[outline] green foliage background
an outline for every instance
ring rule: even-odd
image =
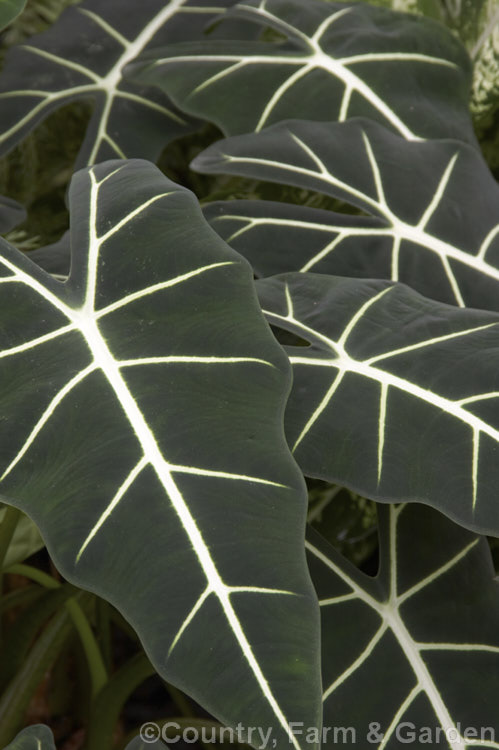
[[[0,161],[0,194],[15,198],[27,208],[28,217],[24,224],[6,236],[9,242],[26,252],[57,241],[69,226],[65,197],[74,164],[92,109],[91,103],[75,103],[60,109],[46,120],[16,148]],[[470,98],[470,107],[484,156],[496,178],[499,179],[499,0],[368,0],[373,4],[405,12],[421,13],[447,25],[463,42],[474,62],[474,75]],[[167,176],[194,191],[202,202],[240,198],[276,200],[348,212],[355,210],[330,198],[295,188],[263,183],[257,181],[195,174],[187,168],[193,158],[222,135],[214,126],[208,125],[168,146],[158,163]],[[344,555],[368,572],[375,573],[377,541],[375,504],[344,489],[315,480],[309,480],[309,519]],[[0,63],[8,48],[49,27],[63,10],[77,0],[28,0],[25,10],[1,35]],[[173,688],[168,688],[178,711],[191,716],[193,711],[186,698]],[[499,566],[499,539],[491,542],[497,570]],[[65,682],[54,674],[52,682],[64,691]],[[119,626],[123,630],[127,626],[120,619]],[[94,603],[99,618],[99,602]],[[64,695],[60,695],[60,704],[64,705]],[[142,666],[146,674],[149,666]]]
[[[56,241],[68,227],[68,216],[65,204],[65,194],[73,168],[74,161],[91,113],[91,104],[75,103],[61,109],[47,119],[15,149],[0,161],[0,192],[17,200],[28,208],[28,219],[23,225],[8,236],[8,240],[22,250],[30,250]],[[499,0],[368,0],[373,4],[405,12],[421,13],[447,24],[466,46],[474,62],[474,78],[469,101],[476,129],[486,159],[495,175],[499,179]],[[188,169],[189,162],[202,150],[222,135],[212,126],[207,126],[200,131],[169,145],[158,163],[167,176],[193,190],[201,201],[237,198],[262,198],[292,202],[316,207],[342,209],[335,200],[293,189],[260,184],[256,181],[196,175]],[[25,10],[2,35],[1,56],[10,47],[45,29],[54,22],[63,9],[78,0],[28,0]]]
[[[29,211],[25,223],[7,235],[7,239],[21,250],[27,251],[56,242],[67,229],[69,221],[65,198],[75,159],[92,112],[92,104],[77,102],[60,109],[45,120],[17,147],[0,161],[0,193],[18,200]],[[495,176],[499,179],[499,0],[368,0],[373,4],[403,12],[420,13],[446,24],[467,48],[474,63],[473,85],[470,94],[470,107],[484,156]],[[222,135],[213,125],[205,125],[202,129],[171,144],[165,149],[159,161],[159,166],[167,176],[194,191],[202,203],[214,200],[241,199],[267,199],[348,212],[356,210],[328,197],[295,188],[264,183],[247,179],[195,174],[187,167],[194,157]],[[310,481],[310,517],[325,536],[356,564],[362,564],[371,558],[376,549],[376,525],[374,504],[347,491],[315,481]],[[8,48],[49,27],[65,8],[79,0],[28,0],[25,10],[2,34],[1,58]],[[325,502],[336,492],[334,503]]]

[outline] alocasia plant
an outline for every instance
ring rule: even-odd
[[[259,281],[260,301],[269,321],[311,344],[307,347],[285,347],[294,369],[293,389],[286,413],[288,443],[305,474],[344,484],[377,500],[425,501],[467,526],[486,533],[499,534],[499,512],[495,496],[499,426],[497,419],[497,381],[499,317],[495,314],[440,305],[403,286],[380,281],[364,281],[320,275],[294,273]]]
[[[346,123],[323,123],[291,121],[273,126],[256,135],[235,136],[213,145],[194,160],[193,168],[202,172],[234,174],[288,184],[338,198],[354,206],[361,215],[346,215],[278,203],[237,201],[209,204],[205,213],[219,233],[251,261],[260,276],[292,270],[403,281],[428,296],[457,305],[499,310],[499,187],[478,152],[460,141],[444,140],[409,142],[370,121],[356,118]]]
[[[480,154],[467,108],[470,64],[460,44],[439,24],[360,3],[284,0],[218,4],[181,0],[112,6],[99,0],[83,0],[43,35],[9,52],[0,83],[3,112],[0,148],[7,152],[47,114],[70,100],[93,98],[96,102],[69,195],[72,233],[58,244],[33,253],[45,270],[2,240],[0,258],[0,451],[2,500],[34,518],[59,569],[68,580],[113,602],[135,629],[156,670],[228,725],[269,727],[275,748],[337,745],[335,735],[321,734],[321,703],[326,727],[349,726],[351,743],[392,750],[406,746],[398,725],[441,729],[448,750],[499,746],[492,735],[479,739],[481,728],[497,732],[498,594],[486,541],[472,532],[499,534],[497,502],[499,249],[498,189]],[[210,182],[223,193],[225,174],[325,195],[334,211],[275,201],[216,202],[201,209],[195,197],[141,158],[156,159],[165,144],[195,126],[191,115],[213,121],[231,136],[196,157],[195,169],[220,176]],[[302,474],[351,487],[390,506],[380,507],[380,567],[375,577],[359,571],[312,529],[305,540],[305,487]],[[17,714],[4,732],[9,750],[54,750],[53,736],[38,725],[12,737]],[[6,660],[0,714],[12,704],[19,682],[14,660]],[[42,637],[72,626],[63,608],[43,631]],[[92,709],[113,686],[103,674]],[[87,750],[103,747],[94,723]],[[74,590],[57,590],[63,607]],[[139,736],[128,748],[144,748]]]
[[[349,727],[354,731],[346,735],[346,746],[360,745],[401,750],[405,747],[443,747],[452,750],[477,747],[498,748],[494,738],[499,730],[496,701],[499,685],[498,588],[486,541],[467,532],[424,506],[398,505],[380,512],[380,568],[376,579],[361,573],[315,533],[308,536],[307,545],[311,569],[321,605],[323,641],[324,726]],[[325,744],[330,747],[333,733]],[[344,735],[338,734],[339,745]]]
[[[256,24],[272,29],[287,40],[278,42],[198,41],[158,49],[144,55],[128,69],[133,80],[159,85],[177,104],[188,112],[214,120],[227,135],[260,129],[278,121],[294,117],[305,117],[312,120],[344,120],[353,116],[366,116],[381,122],[406,138],[450,136],[475,143],[467,108],[468,62],[461,47],[442,27],[427,20],[372,7],[366,4],[292,0],[250,0],[238,4],[222,18],[245,18],[249,26]]]
[[[71,275],[66,284],[58,283],[4,241],[1,249],[2,316],[6,324],[17,306],[16,319],[2,345],[1,406],[3,420],[17,424],[2,435],[2,498],[25,509],[38,524],[59,568],[70,580],[100,593],[122,610],[138,631],[156,668],[229,723],[265,723],[276,728],[276,741],[287,746],[291,719],[318,723],[318,619],[301,544],[305,514],[303,482],[286,449],[282,427],[282,411],[289,380],[289,365],[265,325],[252,287],[250,267],[207,226],[192,193],[168,181],[152,164],[109,162],[75,175],[70,195],[73,222]],[[219,673],[219,660],[230,660],[231,671]]]
[[[0,82],[0,102],[2,109],[2,123],[0,129],[0,154],[9,150],[53,110],[75,100],[94,100],[95,106],[78,159],[77,167],[113,158],[142,157],[156,160],[164,145],[193,128],[193,121],[183,115],[157,90],[123,80],[123,68],[147,47],[173,40],[196,38],[207,23],[233,0],[220,0],[215,8],[206,0],[149,0],[145,3],[130,2],[104,3],[99,0],[86,0],[77,6],[68,8],[54,26],[25,44],[12,48],[7,56]]]

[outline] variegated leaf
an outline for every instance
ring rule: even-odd
[[[497,693],[499,689],[499,592],[486,540],[467,532],[427,506],[403,506],[380,509],[380,566],[375,579],[358,571],[317,534],[311,534],[307,543],[309,561],[321,604],[322,620],[324,699],[324,726],[332,728],[322,743],[324,748],[343,746],[371,747],[380,750],[401,750],[406,747],[452,750],[499,749],[499,715],[497,711]]]
[[[94,164],[109,158],[143,157],[154,161],[168,142],[192,129],[193,121],[180,113],[162,93],[155,89],[124,80],[123,69],[131,61],[150,46],[202,36],[206,24],[218,16],[234,0],[218,0],[215,4],[207,0],[121,0],[117,2],[102,0],[85,0],[76,6],[67,8],[56,22],[48,30],[9,50],[0,78],[0,103],[2,114],[0,133],[0,155],[11,149],[44,118],[55,110],[75,100],[93,100],[94,109],[77,161],[77,167]]]
[[[276,125],[258,134],[231,137],[210,147],[195,160],[192,167],[202,172],[237,174],[274,182],[282,182],[346,201],[367,216],[342,214],[281,203],[235,201],[208,206],[205,213],[216,230],[238,251],[247,257],[261,276],[292,270],[403,281],[427,296],[456,305],[499,310],[499,189],[481,156],[464,143],[448,140],[411,143],[370,121],[359,119],[342,124],[292,121]]]
[[[457,137],[475,144],[468,108],[470,65],[464,49],[444,26],[426,19],[372,6],[366,3],[340,3],[315,0],[247,0],[234,7],[225,17],[246,19],[248,24],[270,28],[285,40],[246,42],[212,40],[173,45],[147,53],[128,69],[135,80],[160,86],[184,111],[213,120],[227,135],[260,129],[287,118],[308,118],[314,120],[342,120],[359,115],[378,120],[405,138]]]
[[[158,672],[190,694],[224,723],[273,726],[277,743],[289,749],[291,720],[320,721],[318,610],[307,570],[303,545],[306,504],[303,480],[286,447],[281,418],[289,383],[289,364],[264,322],[254,291],[251,268],[206,225],[194,195],[166,179],[152,164],[138,160],[108,162],[76,174],[70,191],[72,264],[68,282],[59,283],[3,241],[1,246],[0,441],[2,499],[25,510],[37,524],[57,565],[67,579],[110,600],[134,626]]]
[[[427,503],[474,530],[499,535],[499,504],[497,500],[499,436],[499,316],[495,313],[459,309],[426,299],[404,285],[310,274],[289,273],[258,282],[261,304],[271,325],[291,332],[310,345],[286,347],[294,370],[293,388],[286,412],[286,427],[289,444],[304,473],[349,487],[372,499],[391,502],[405,500]]]

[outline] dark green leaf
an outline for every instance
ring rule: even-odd
[[[160,86],[183,110],[213,120],[227,135],[255,130],[288,118],[309,118],[315,120],[340,120],[359,115],[378,120],[406,138],[431,137],[457,137],[475,144],[468,108],[470,65],[465,51],[444,26],[420,17],[396,13],[364,3],[340,3],[315,0],[248,0],[237,5],[226,17],[247,19],[248,25],[259,24],[285,37],[285,41],[199,41],[155,49],[129,68],[130,75],[139,81]]]
[[[0,261],[2,358],[0,382],[2,491],[7,501],[24,509],[35,520],[60,571],[67,579],[110,600],[132,622],[159,674],[188,692],[225,723],[273,726],[278,744],[289,747],[288,721],[304,716],[317,723],[320,705],[318,678],[318,613],[306,565],[303,544],[306,503],[303,480],[286,447],[281,419],[290,378],[288,361],[269,331],[258,306],[249,265],[218,238],[205,222],[194,195],[168,180],[150,162],[109,162],[76,174],[70,191],[72,265],[68,283],[57,282],[3,241]]]
[[[321,604],[323,644],[324,726],[333,728],[323,744],[325,748],[339,745],[398,750],[407,747],[464,750],[475,747],[496,748],[499,729],[497,698],[499,687],[499,592],[486,540],[465,531],[426,506],[403,506],[380,509],[380,568],[376,579],[362,574],[315,533],[311,534],[307,544],[311,568]],[[341,727],[354,730],[344,735]]]
[[[497,502],[499,431],[499,318],[497,314],[456,308],[426,299],[407,287],[383,281],[358,280],[312,274],[289,273],[258,282],[262,306],[269,322],[311,343],[309,347],[285,347],[294,368],[293,388],[286,412],[286,425],[289,444],[304,473],[349,487],[372,499],[391,502],[405,500],[427,503],[474,530],[499,535],[499,506]]]
[[[369,216],[349,215],[285,204],[245,201],[215,204],[205,210],[214,227],[233,247],[247,257],[260,275],[294,270],[403,281],[427,296],[456,305],[499,310],[499,189],[481,156],[469,146],[455,141],[408,142],[375,123],[360,119],[343,124],[292,121],[274,126],[261,133],[230,138],[213,145],[192,163],[198,171],[237,174],[274,182],[282,182],[342,199]]]
[[[115,2],[100,0],[86,0],[76,6],[68,8],[47,31],[8,51],[0,80],[0,97],[2,109],[2,123],[0,131],[0,154],[12,148],[49,113],[74,100],[94,100],[94,110],[77,161],[78,166],[97,163],[110,158],[144,157],[154,161],[168,142],[192,129],[193,121],[181,115],[160,91],[122,79],[123,68],[140,53],[149,47],[174,41],[197,38],[202,35],[205,26],[234,0],[220,0],[215,7],[207,0],[122,0]]]
[[[27,256],[44,270],[55,278],[61,281],[65,281],[69,275],[70,269],[71,254],[70,249],[70,232],[68,231],[55,243],[38,248],[29,252]]]

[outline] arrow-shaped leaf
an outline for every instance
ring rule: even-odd
[[[428,503],[472,529],[497,534],[499,530],[499,506],[497,502],[499,431],[499,317],[493,313],[455,308],[425,298],[407,287],[386,282],[293,273],[258,282],[262,306],[271,325],[290,331],[309,343],[310,347],[286,347],[294,371],[293,388],[286,412],[288,441],[305,474],[345,485],[373,499],[390,502],[404,500]]]
[[[72,263],[69,281],[60,284],[3,241],[1,262],[0,447],[3,497],[26,511],[37,524],[61,572],[69,580],[110,600],[132,622],[158,672],[193,696],[224,723],[273,726],[277,743],[290,747],[288,721],[302,715],[318,722],[318,634],[313,591],[306,570],[303,543],[306,503],[302,478],[286,448],[281,419],[289,380],[288,362],[267,328],[258,306],[249,265],[220,240],[205,222],[193,194],[169,181],[151,163],[114,161],[77,173],[70,190]]]
[[[2,124],[0,130],[0,154],[9,150],[52,111],[74,100],[94,100],[94,110],[77,161],[78,167],[112,158],[140,157],[155,160],[165,144],[192,129],[194,122],[181,114],[160,91],[123,80],[122,69],[147,47],[201,36],[205,25],[227,7],[234,0],[217,0],[216,7],[207,0],[156,0],[108,2],[104,0],[86,0],[75,7],[67,8],[51,29],[8,51],[0,79],[0,104],[2,111]]]
[[[475,143],[468,111],[469,62],[463,48],[442,25],[419,17],[396,13],[364,3],[326,3],[314,0],[246,0],[228,12],[225,17],[247,19],[248,25],[258,24],[270,28],[285,37],[285,41],[223,42],[214,40],[180,44],[152,51],[131,67],[130,72],[137,80],[158,85],[185,111],[205,117],[218,124],[225,134],[249,132],[288,118],[309,118],[315,120],[344,120],[349,117],[362,115],[379,121],[406,138],[429,137],[456,137]]]
[[[473,148],[455,141],[408,142],[375,123],[361,119],[342,124],[299,121],[278,124],[258,134],[232,137],[207,148],[192,164],[198,171],[237,174],[274,182],[282,182],[342,199],[370,216],[353,216],[281,203],[235,201],[208,206],[205,213],[215,228],[233,247],[246,256],[262,276],[293,270],[372,278],[387,278],[405,282],[427,296],[461,306],[499,310],[499,189],[481,156]]]
[[[499,684],[499,592],[486,540],[467,532],[426,506],[403,506],[382,509],[380,520],[381,545],[379,574],[375,579],[361,573],[316,534],[311,535],[307,544],[311,568],[321,604],[322,622],[324,697],[324,725],[336,731],[336,741],[383,750],[401,750],[405,747],[441,747],[447,750],[470,750],[475,747],[497,748],[499,727],[497,696]],[[332,730],[324,742],[324,747],[334,746]],[[354,730],[344,734],[339,728]]]

